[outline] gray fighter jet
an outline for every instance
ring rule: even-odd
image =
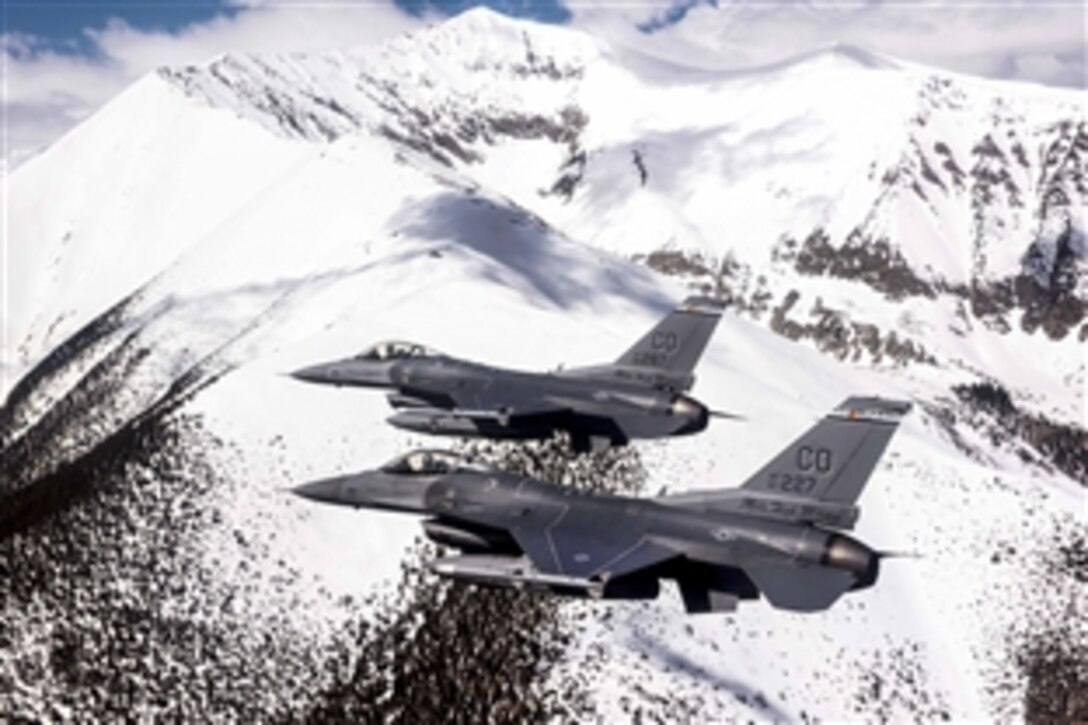
[[[723,311],[720,301],[691,296],[612,364],[539,373],[506,370],[454,358],[414,343],[384,342],[355,357],[309,367],[290,373],[293,377],[310,382],[335,385],[392,388],[387,400],[399,411],[387,420],[399,428],[432,434],[499,439],[547,439],[559,430],[568,431],[574,451],[584,452],[627,443],[631,439],[691,434],[705,429],[712,411],[686,394],[694,382],[693,371]],[[734,417],[723,413],[712,413],[720,417]]]
[[[845,592],[871,586],[877,579],[882,554],[839,531],[852,528],[859,514],[856,501],[910,403],[852,396],[739,487],[646,499],[582,492],[521,476],[467,465],[448,451],[418,450],[399,458],[377,470],[307,483],[293,490],[303,497],[321,502],[424,514],[423,527],[429,539],[463,553],[430,562],[433,572],[463,581],[603,599],[652,599],[658,595],[660,579],[676,580],[688,612],[733,611],[739,600],[765,597],[773,606],[796,611],[818,611],[829,607]]]

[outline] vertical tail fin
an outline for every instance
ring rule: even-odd
[[[742,485],[746,491],[765,492],[815,500],[838,505],[851,505],[855,503],[902,418],[912,408],[910,403],[871,397],[850,397],[799,438]]]
[[[903,416],[911,409],[911,403],[868,397],[850,397],[786,448],[738,488],[682,494],[660,498],[661,503],[724,511],[738,512],[792,521],[804,521],[840,528],[852,528],[858,516],[856,502]]]
[[[647,333],[615,362],[615,366],[630,369],[644,369],[657,385],[683,391],[690,389],[694,381],[693,371],[718,323],[724,306],[723,302],[707,297],[692,296],[686,299],[679,306]]]

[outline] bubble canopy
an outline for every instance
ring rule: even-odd
[[[455,472],[461,470],[485,470],[484,468],[468,463],[458,455],[445,450],[429,449],[423,449],[410,452],[392,460],[381,467],[382,471],[388,473],[415,475],[440,475]]]
[[[439,351],[415,343],[404,341],[385,341],[377,344],[357,355],[354,359],[381,361],[411,358],[435,357],[440,355]]]

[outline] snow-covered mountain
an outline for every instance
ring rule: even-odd
[[[1072,716],[1087,706],[1074,694],[1085,676],[1085,385],[1088,130],[1083,93],[960,77],[839,45],[763,68],[725,73],[678,67],[579,33],[475,11],[372,49],[305,56],[224,56],[199,67],[164,68],[138,82],[10,178],[4,319],[0,560],[0,712],[62,720],[85,712],[257,717],[420,716],[460,704],[466,717],[778,719]],[[608,361],[692,286],[728,297],[733,303],[698,371],[697,396],[750,417],[685,440],[648,443],[574,464],[514,447],[477,448],[477,454],[556,477],[681,490],[738,482],[848,392],[912,397],[919,403],[863,499],[860,536],[878,548],[921,554],[886,566],[881,583],[820,616],[796,616],[755,604],[730,617],[685,618],[669,596],[649,604],[559,604],[440,585],[400,562],[419,560],[413,520],[309,507],[280,490],[303,479],[372,466],[422,441],[386,427],[381,396],[301,386],[278,373],[355,351],[382,337],[412,338],[457,355],[528,369]]]

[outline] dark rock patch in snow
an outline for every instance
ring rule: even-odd
[[[799,322],[789,317],[789,313],[801,296],[796,290],[791,290],[773,311],[770,324],[772,330],[792,340],[811,339],[818,349],[841,360],[857,361],[866,358],[874,363],[891,361],[897,364],[918,363],[934,364],[935,360],[922,345],[904,336],[900,337],[894,330],[884,333],[875,325],[851,320],[844,312],[833,310],[825,306],[820,299],[816,300],[809,312],[810,322]]]
[[[910,296],[934,298],[936,294],[933,285],[919,277],[910,267],[896,248],[886,239],[866,239],[859,230],[854,230],[840,247],[835,248],[823,229],[817,229],[810,234],[798,248],[794,240],[786,240],[776,255],[777,259],[793,263],[797,273],[815,276],[826,275],[831,277],[862,282],[895,302]]]
[[[227,524],[216,492],[234,485],[215,470],[206,454],[226,445],[205,432],[198,418],[173,414],[149,418],[136,441],[86,467],[87,496],[3,537],[0,551],[0,710],[16,719],[145,719],[397,722],[450,721],[520,722],[545,718],[578,719],[591,716],[577,681],[545,688],[546,675],[572,637],[559,613],[565,604],[552,597],[452,583],[425,572],[422,561],[437,554],[432,544],[420,545],[406,563],[397,594],[385,600],[342,604],[361,613],[349,625],[325,636],[300,628],[290,607],[263,608],[255,589],[268,582],[286,592],[306,585],[299,572],[274,559],[256,531],[233,532],[244,554],[234,581],[225,581],[202,549],[203,536]],[[470,458],[584,489],[635,491],[646,477],[633,447],[573,458],[564,439],[526,445],[473,443],[462,448]]]
[[[894,722],[907,715],[914,722],[947,722],[953,718],[943,695],[931,687],[924,660],[926,647],[917,641],[893,645],[881,650],[874,650],[869,660],[856,663],[858,685],[854,696],[855,712],[874,722]]]
[[[699,253],[682,251],[673,249],[661,249],[654,251],[647,255],[637,255],[633,257],[634,261],[642,263],[654,270],[669,276],[688,277],[695,279],[713,276],[712,262]]]
[[[561,196],[564,200],[569,202],[583,179],[587,158],[584,150],[579,149],[560,167],[560,175],[547,192]]]
[[[204,432],[198,419],[184,416],[151,419],[141,428],[140,443],[89,467],[88,495],[0,541],[0,712],[31,721],[78,718],[101,721],[131,719],[203,721],[228,718],[252,720],[292,711],[291,700],[307,690],[321,666],[304,639],[292,635],[289,612],[279,613],[283,636],[271,640],[252,624],[249,614],[234,609],[253,580],[222,587],[199,553],[200,533],[221,524],[220,512],[209,504],[209,494],[226,483],[203,460],[200,449],[221,444]]]
[[[994,660],[1007,665],[993,672],[989,688],[996,702],[1011,708],[1010,698],[1022,698],[1020,705],[1029,723],[1079,723],[1088,721],[1088,614],[1084,607],[1088,599],[1088,579],[1085,575],[1086,545],[1082,523],[1075,520],[1050,521],[1049,534],[1040,545],[1029,550],[1015,553],[1025,572],[1004,591],[994,593],[1008,608],[1009,616],[999,647],[1005,659]]]
[[[346,672],[323,691],[316,692],[305,719],[320,722],[522,722],[557,715],[558,704],[536,687],[550,662],[557,658],[562,642],[555,615],[558,603],[537,595],[509,590],[492,590],[437,579],[423,568],[425,561],[439,554],[434,546],[420,542],[405,565],[396,596],[375,618],[361,621],[356,641],[343,641],[331,657]]]
[[[648,173],[645,161],[642,154],[639,150],[636,149],[632,151],[632,161],[638,173],[641,186],[645,186],[648,180]]]
[[[45,388],[74,369],[90,365],[98,351],[124,323],[131,298],[126,298],[88,323],[69,338],[54,348],[13,387],[0,411],[0,449],[5,450],[3,465],[7,468],[7,449],[24,430],[46,410],[53,405],[54,401],[42,393]]]
[[[1029,248],[1023,260],[1023,273],[1015,278],[1015,291],[1020,306],[1025,310],[1020,324],[1029,333],[1040,327],[1051,339],[1062,339],[1078,325],[1088,313],[1088,301],[1078,296],[1088,257],[1088,249],[1083,234],[1068,224],[1049,248],[1038,241]]]
[[[727,300],[734,309],[757,320],[770,311],[768,326],[775,332],[792,340],[811,340],[818,350],[842,360],[859,361],[865,360],[874,363],[891,362],[898,365],[913,363],[935,364],[936,360],[923,344],[900,331],[883,330],[874,324],[853,319],[847,312],[830,308],[818,297],[808,311],[807,319],[796,317],[795,309],[802,296],[798,290],[790,290],[777,301],[765,277],[759,276],[752,282],[749,269],[730,256],[718,261],[697,252],[666,248],[644,255],[635,255],[634,261],[642,263],[658,272],[684,280],[688,286],[703,293]],[[787,238],[778,252],[779,258],[796,258],[790,250],[796,244]]]
[[[969,301],[972,314],[990,328],[1003,333],[1011,329],[1010,319],[1013,312],[1020,311],[1019,327],[1029,334],[1042,330],[1051,340],[1061,340],[1073,333],[1088,315],[1088,301],[1081,290],[1087,267],[1085,263],[1088,247],[1081,232],[1070,224],[1052,240],[1035,240],[1023,256],[1021,273],[996,280],[973,279],[970,286],[941,283],[939,287],[941,291]]]
[[[1088,431],[1052,420],[1043,415],[1020,410],[1013,402],[1007,390],[997,382],[984,381],[954,386],[953,391],[957,397],[967,407],[965,419],[976,427],[985,430],[993,445],[999,446],[1014,438],[1032,447],[1040,458],[1083,485],[1088,487]],[[980,418],[979,414],[985,414],[985,419]]]

